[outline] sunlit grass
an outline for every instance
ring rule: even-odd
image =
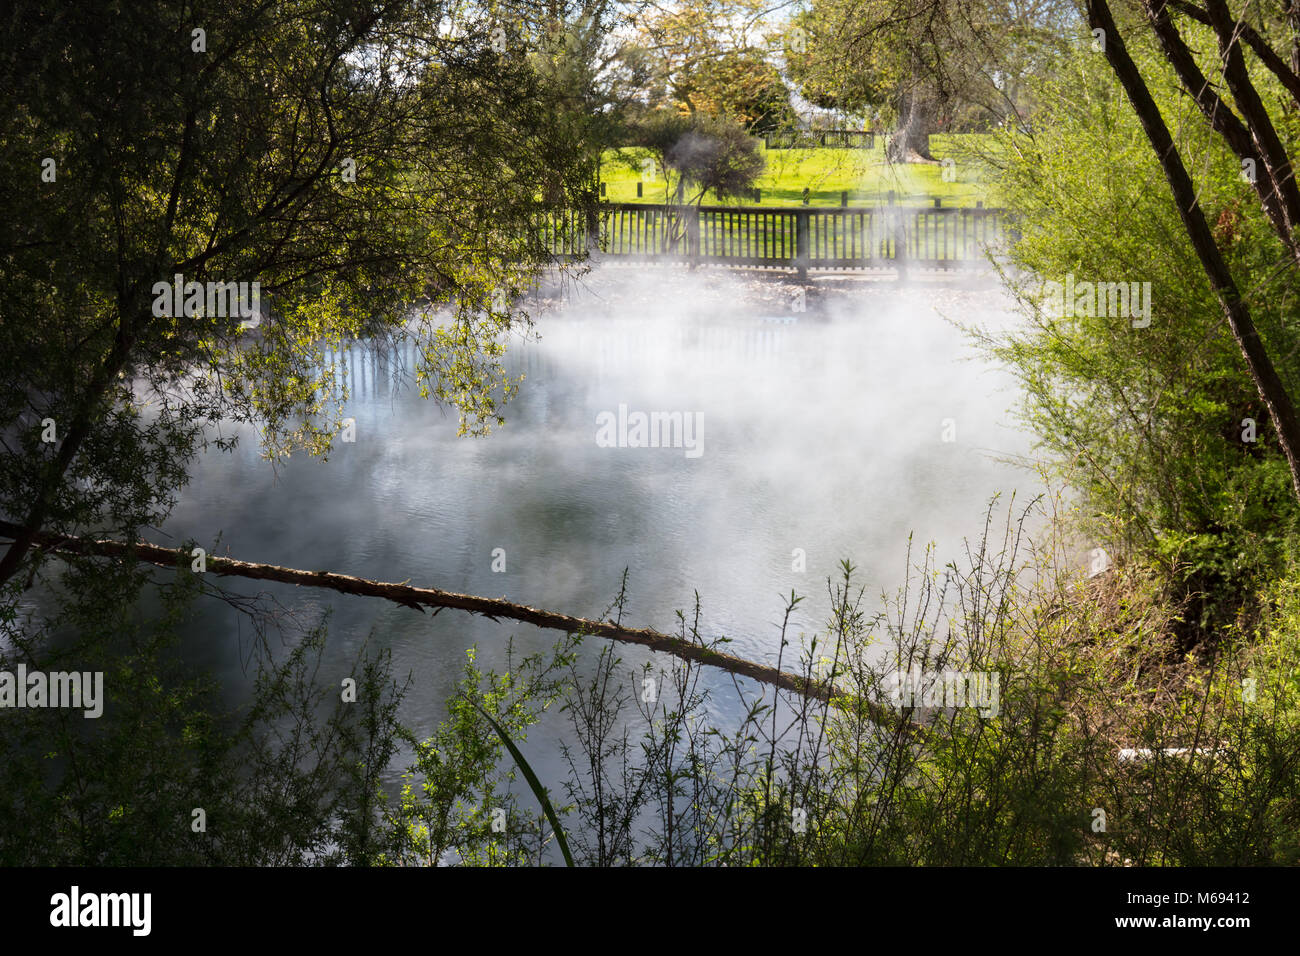
[[[977,167],[967,159],[971,148],[988,139],[982,134],[932,135],[931,148],[937,159],[953,159],[949,181],[945,181],[943,166],[926,164],[890,165],[884,161],[883,139],[878,137],[874,149],[762,149],[768,171],[758,181],[762,205],[801,205],[804,188],[809,189],[809,206],[839,206],[846,191],[849,205],[871,205],[887,202],[891,191],[897,203],[930,204],[936,197],[946,206],[974,206],[977,201],[988,201],[988,188],[980,182]],[[613,202],[664,203],[667,186],[658,168],[652,178],[644,175],[642,164],[649,152],[631,147],[605,153],[600,176],[606,188],[605,198]],[[752,199],[726,199],[726,205],[755,205]],[[643,195],[638,199],[636,189],[638,180],[643,183]],[[716,196],[708,194],[705,203],[719,203]]]

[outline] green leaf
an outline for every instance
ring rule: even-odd
[[[546,791],[533,771],[504,728],[476,702],[470,701],[494,730],[508,749],[540,804],[554,831],[558,845],[568,867],[573,867],[574,863],[562,828]]]

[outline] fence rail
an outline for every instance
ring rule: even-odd
[[[780,130],[765,134],[764,141],[767,149],[811,148],[873,149],[874,145],[874,132],[836,129],[830,130]]]
[[[589,251],[604,257],[631,260],[664,259],[684,263],[787,268],[800,271],[920,267],[945,269],[974,267],[986,263],[985,250],[1007,232],[1007,215],[1003,209],[881,206],[864,208],[796,208],[651,205],[605,202],[590,223],[574,212],[550,221],[542,230],[546,246],[555,256],[574,256],[587,249],[588,230],[598,226],[598,241]]]

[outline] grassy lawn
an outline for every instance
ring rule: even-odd
[[[840,206],[842,192],[847,190],[849,205],[873,205],[887,201],[888,193],[893,190],[897,202],[910,205],[927,204],[940,197],[944,206],[974,206],[977,200],[988,201],[987,189],[979,182],[974,167],[959,159],[980,135],[976,134],[931,136],[932,151],[938,159],[953,158],[952,182],[944,182],[944,169],[938,165],[919,164],[891,167],[884,162],[883,137],[878,137],[873,150],[817,148],[761,150],[767,162],[767,171],[758,181],[762,205],[802,205],[802,190],[809,189],[809,206]],[[664,203],[666,185],[660,169],[653,178],[647,178],[640,169],[647,152],[637,147],[606,151],[600,174],[611,202]],[[725,201],[726,205],[755,205],[751,199]],[[643,196],[638,200],[636,190],[638,180],[643,181]],[[720,202],[711,194],[705,198],[706,205]]]

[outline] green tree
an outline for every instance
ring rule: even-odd
[[[761,37],[760,22],[768,10],[755,0],[691,0],[671,5],[649,4],[631,20],[637,30],[637,44],[654,69],[647,93],[647,106],[730,118],[756,134],[790,124],[793,119],[788,88],[777,66],[771,60]]]
[[[417,341],[422,388],[459,409],[464,430],[481,431],[500,416],[502,336],[520,317],[486,305],[493,289],[515,289],[546,255],[532,229],[546,183],[551,204],[578,204],[590,198],[590,164],[580,135],[557,134],[551,121],[556,94],[520,50],[496,50],[487,13],[420,3],[356,4],[342,0],[259,3],[249,0],[178,8],[161,2],[124,4],[107,13],[72,8],[51,17],[43,4],[19,2],[0,42],[0,75],[7,106],[0,121],[3,175],[14,185],[0,201],[0,512],[24,528],[0,558],[0,582],[10,581],[29,560],[37,530],[106,525],[128,536],[163,515],[209,423],[226,417],[259,423],[268,455],[327,451],[338,424],[339,395],[320,367],[323,346],[380,329]],[[261,307],[257,315],[229,316],[195,299],[188,309],[161,307],[157,293],[179,275],[183,283],[260,283]],[[408,322],[408,309],[421,296],[454,306],[450,317],[427,311]],[[454,34],[439,23],[445,14],[460,24]]]
[[[1019,240],[1008,250],[1031,316],[1027,328],[997,337],[997,354],[1018,372],[1025,387],[1028,421],[1071,485],[1082,493],[1089,539],[1145,556],[1167,570],[1182,619],[1177,627],[1189,647],[1213,635],[1252,604],[1251,595],[1282,566],[1297,515],[1285,453],[1212,286],[1201,277],[1198,257],[1175,204],[1149,187],[1160,178],[1160,164],[1101,57],[1085,42],[1032,90],[1040,105],[1032,133],[1008,129],[1000,141],[1002,199],[1018,212]],[[1197,108],[1165,77],[1150,87],[1163,116],[1183,131],[1182,148],[1198,156],[1197,192],[1232,271],[1252,290],[1251,312],[1264,341],[1276,352],[1278,373],[1289,383],[1300,378],[1293,348],[1297,330],[1290,277],[1277,266],[1282,250],[1232,153],[1197,121]],[[1148,313],[1137,319],[1112,311],[1100,296],[1090,308],[1086,297],[1067,313],[1042,297],[1043,281],[1066,282],[1079,283],[1149,282]],[[1147,49],[1142,62],[1154,77],[1154,51]],[[1099,228],[1099,223],[1122,221],[1124,229]]]
[[[1028,105],[1024,87],[1025,79],[1042,70],[1062,41],[1063,28],[1076,20],[1072,6],[1063,0],[990,0],[973,3],[952,3],[947,0],[816,0],[792,19],[791,30],[797,41],[788,44],[787,62],[805,97],[816,104],[855,114],[875,109],[894,125],[885,153],[891,162],[933,161],[928,138],[940,123],[950,125],[963,116],[967,126],[986,126],[1021,117]]]
[[[540,214],[590,201],[591,161],[586,128],[554,119],[566,93],[522,48],[497,45],[487,10],[440,3],[236,0],[185,6],[148,2],[58,10],[30,1],[11,5],[0,47],[0,170],[14,185],[0,199],[0,516],[19,527],[0,553],[0,628],[8,665],[105,671],[110,711],[100,723],[42,710],[5,723],[6,793],[3,857],[10,862],[285,863],[372,858],[378,776],[391,755],[396,723],[376,671],[368,706],[325,720],[302,657],[266,669],[252,713],[225,718],[203,680],[172,665],[180,612],[141,626],[136,599],[170,602],[172,585],[140,573],[130,560],[79,559],[53,566],[34,544],[37,534],[90,528],[129,540],[163,521],[202,446],[231,447],[211,425],[229,419],[257,424],[267,456],[329,452],[345,394],[322,368],[324,349],[366,334],[415,341],[422,390],[459,410],[463,431],[480,433],[496,422],[513,387],[501,364],[505,335],[528,317],[499,303],[550,259],[534,228]],[[210,837],[188,829],[194,807],[206,808]],[[174,281],[182,284],[181,302],[167,302]]]
[[[1295,150],[1294,112],[1300,105],[1300,56],[1296,52],[1294,9],[1289,17],[1257,25],[1232,12],[1226,0],[1206,0],[1205,5],[1179,4],[1178,10],[1187,20],[1177,23],[1166,0],[1143,0],[1146,25],[1186,95],[1195,103],[1215,137],[1236,157],[1274,235],[1280,240],[1287,256],[1284,268],[1293,286],[1300,263],[1300,195],[1290,154]],[[1278,443],[1288,463],[1295,495],[1300,500],[1300,420],[1291,397],[1295,384],[1278,372],[1275,355],[1284,344],[1267,344],[1252,314],[1254,310],[1223,250],[1224,239],[1214,235],[1184,159],[1150,91],[1151,83],[1136,62],[1105,0],[1088,0],[1088,20],[1094,38],[1129,101],[1159,162],[1184,229],[1278,434]],[[1210,29],[1218,55],[1208,66],[1199,61],[1182,33],[1196,31],[1202,24]],[[1217,72],[1232,100],[1227,103],[1207,77],[1206,69]],[[1272,109],[1265,95],[1272,89],[1275,104]],[[1290,46],[1290,63],[1282,54]],[[1247,47],[1256,62],[1246,58]]]
[[[698,190],[692,202],[699,205],[710,190],[720,199],[735,198],[745,194],[765,169],[765,162],[755,140],[738,124],[725,120],[711,120],[695,124],[668,149],[664,157],[665,168],[674,172],[678,178],[680,196],[691,186]]]
[[[724,118],[684,114],[671,109],[660,109],[643,115],[632,129],[633,143],[650,153],[664,171],[665,187],[665,202],[680,204],[691,203],[699,205],[711,189],[719,198],[736,197],[744,194],[765,169],[765,162],[756,142],[739,124]],[[687,198],[690,188],[696,189],[695,197]]]

